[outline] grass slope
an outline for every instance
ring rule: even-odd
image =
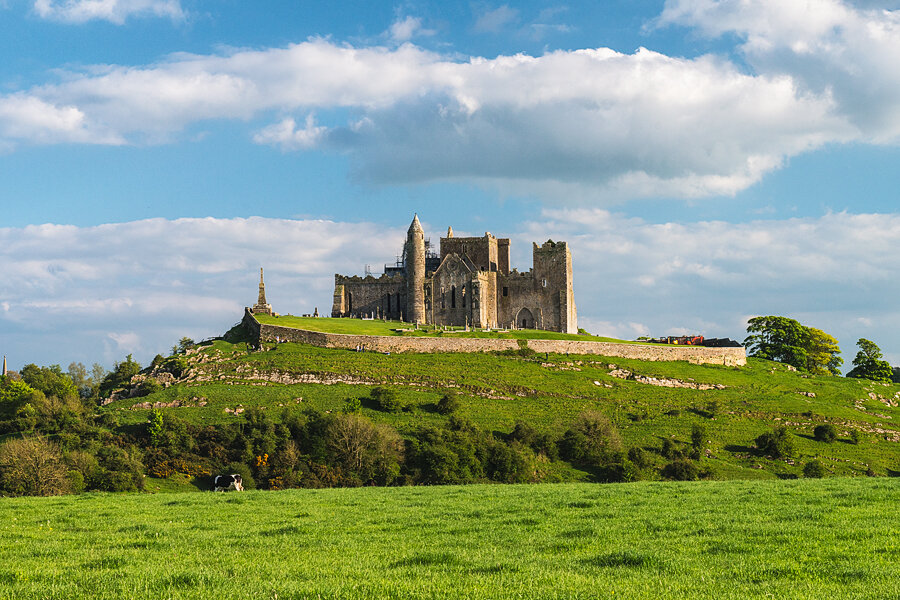
[[[422,424],[442,424],[447,419],[436,412],[435,402],[449,389],[461,393],[461,414],[486,430],[509,432],[519,419],[544,430],[560,433],[584,410],[601,410],[615,420],[628,445],[658,450],[666,437],[689,442],[692,425],[699,422],[706,427],[710,453],[700,465],[718,479],[790,477],[801,474],[803,463],[817,456],[832,475],[862,475],[870,469],[880,476],[900,472],[899,386],[845,378],[801,375],[774,362],[751,359],[745,368],[691,364],[684,362],[650,362],[597,356],[470,354],[385,354],[327,349],[292,343],[268,344],[263,351],[251,352],[246,344],[215,341],[188,357],[194,362],[187,380],[144,398],[117,401],[103,409],[116,412],[123,423],[146,422],[148,410],[132,408],[137,402],[189,402],[200,397],[209,403],[201,408],[173,408],[180,416],[196,422],[217,423],[241,419],[225,412],[225,408],[264,406],[276,420],[285,406],[297,405],[332,411],[341,410],[347,397],[367,398],[373,385],[394,386],[413,410],[397,414],[380,413],[363,401],[363,413],[374,420],[389,423],[405,434]],[[800,455],[796,461],[771,460],[753,455],[751,446],[758,435],[779,424],[786,424],[795,435]],[[706,384],[723,384],[726,388],[706,390],[660,387],[610,376],[613,365],[643,375]],[[813,427],[826,422],[836,425],[840,439],[830,444],[813,441]],[[854,430],[861,434],[861,444],[851,444],[848,436]]]
[[[896,598],[900,489],[895,480],[881,478],[761,482],[644,483],[600,485],[487,486],[305,490],[219,494],[89,495],[74,497],[1,499],[0,509],[0,599],[155,598],[473,598]]]

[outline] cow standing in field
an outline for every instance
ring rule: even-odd
[[[234,474],[230,475],[226,475],[216,476],[214,479],[214,489],[216,492],[221,491],[227,491],[232,489],[236,491],[243,491],[242,482],[242,478],[240,474]]]

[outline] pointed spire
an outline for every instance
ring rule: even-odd
[[[447,237],[448,238],[453,238],[453,231],[452,226],[448,226]]]
[[[263,268],[260,268],[260,275],[259,292],[257,304],[252,308],[252,312],[256,314],[273,314],[271,306],[266,302],[265,287],[263,276]]]
[[[418,217],[416,213],[412,222],[409,228],[408,233],[416,232],[420,232],[424,234],[424,231],[419,221]]]
[[[7,376],[7,362],[5,354],[3,357],[2,374],[2,376]]]

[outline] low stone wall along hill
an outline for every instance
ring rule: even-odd
[[[717,364],[729,366],[741,366],[746,364],[746,353],[744,347],[712,348],[696,346],[675,346],[628,344],[571,340],[529,340],[474,338],[446,338],[432,337],[355,335],[327,333],[259,323],[247,309],[244,316],[244,324],[258,342],[273,342],[277,340],[304,343],[325,348],[355,349],[359,347],[367,351],[432,353],[439,352],[481,352],[515,350],[520,348],[520,341],[537,353],[597,355],[627,358],[649,361],[685,361],[696,364]]]

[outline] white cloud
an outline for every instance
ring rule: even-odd
[[[156,219],[91,227],[46,225],[0,230],[0,259],[5,269],[0,284],[2,348],[16,366],[28,362],[100,361],[110,365],[130,351],[144,363],[185,335],[198,339],[222,333],[240,318],[243,306],[255,303],[259,266],[265,267],[268,300],[278,312],[329,314],[334,273],[361,274],[364,263],[391,262],[404,241],[405,217],[397,228],[386,229],[372,223],[209,218],[168,220]],[[829,214],[819,217],[737,224],[714,222],[653,224],[597,209],[545,209],[538,218],[497,234],[512,237],[513,266],[526,270],[531,266],[531,241],[566,240],[572,250],[579,324],[591,332],[625,338],[682,333],[743,339],[747,317],[764,314],[785,314],[835,335],[851,358],[856,339],[863,336],[877,342],[889,357],[900,357],[900,343],[884,333],[900,328],[900,313],[894,300],[900,293],[900,264],[893,259],[900,240],[900,214]],[[442,232],[426,223],[426,231]]]
[[[169,18],[173,20],[181,20],[186,17],[179,0],[34,0],[34,11],[42,18],[72,23],[82,23],[93,20],[104,20],[121,25],[129,18],[133,16],[144,17],[148,16]]]
[[[485,33],[494,33],[498,32],[507,26],[516,22],[519,17],[519,11],[505,4],[492,10],[487,10],[478,15],[473,27],[476,32]]]
[[[416,17],[406,16],[405,18],[399,19],[392,24],[388,32],[391,40],[398,43],[408,42],[415,37],[425,37],[435,35],[436,31],[431,29],[427,29],[423,27],[421,19]]]
[[[787,2],[780,0],[668,0],[659,20],[660,24],[679,24],[696,28],[713,38],[734,32],[744,40],[740,48],[750,64],[760,73],[788,75],[803,89],[819,95],[827,94],[835,99],[835,111],[861,130],[863,141],[879,143],[895,143],[900,141],[900,70],[896,66],[896,57],[900,55],[900,11],[873,7],[862,7],[840,0],[807,0],[803,2]]]
[[[321,126],[317,126],[314,116],[311,114],[307,116],[304,128],[298,129],[295,120],[289,117],[284,119],[279,123],[268,126],[254,135],[254,142],[266,145],[276,145],[285,150],[300,150],[313,148],[318,144],[328,128]]]
[[[4,352],[17,360],[67,363],[72,360],[111,363],[131,351],[144,363],[185,335],[198,339],[223,333],[241,318],[243,307],[255,303],[259,266],[265,267],[268,298],[279,312],[310,313],[317,305],[321,314],[329,314],[334,272],[362,273],[364,262],[392,261],[403,238],[403,228],[385,230],[372,224],[335,223],[328,221],[292,221],[260,218],[234,219],[173,219],[159,219],[86,227],[45,224],[18,229],[0,228],[0,261],[5,265],[0,284],[0,327]]]
[[[0,97],[0,148],[29,143],[158,143],[170,141],[196,123],[217,119],[252,120],[253,141],[290,150],[317,149],[345,153],[360,180],[384,184],[454,181],[474,182],[503,192],[568,202],[609,204],[637,197],[704,197],[736,194],[782,166],[787,159],[830,143],[891,141],[900,135],[900,73],[892,63],[900,51],[895,12],[854,10],[835,0],[811,0],[808,4],[823,9],[804,21],[797,3],[684,0],[668,3],[659,23],[686,23],[712,35],[734,30],[746,37],[745,52],[760,66],[753,75],[721,57],[674,58],[642,48],[629,55],[603,48],[462,60],[404,43],[398,47],[352,47],[317,38],[283,48],[255,50],[238,49],[215,55],[175,54],[158,63],[144,66],[103,65],[61,74],[58,81]],[[415,17],[397,20],[396,40],[423,30]],[[312,113],[329,115],[329,128],[316,124]],[[789,57],[803,57],[805,68],[790,68]]]

